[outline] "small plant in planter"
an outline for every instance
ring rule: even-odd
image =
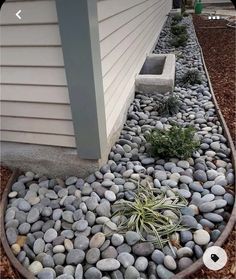
[[[178,25],[173,25],[171,28],[171,30],[172,34],[176,35],[185,34],[187,33],[187,27],[184,25],[180,25],[176,24]]]
[[[200,84],[202,80],[202,78],[200,72],[196,69],[191,69],[187,71],[182,78],[181,81],[184,84],[189,84],[193,85],[196,84]]]
[[[126,217],[118,226],[122,234],[130,230],[135,231],[140,235],[142,241],[146,241],[146,236],[150,234],[153,238],[152,242],[159,248],[162,248],[165,243],[169,241],[170,235],[178,231],[186,230],[187,229],[180,225],[181,221],[181,214],[180,209],[187,205],[187,200],[175,192],[175,197],[167,197],[165,193],[159,189],[151,187],[148,181],[145,187],[139,183],[137,192],[135,196],[135,200],[131,202],[131,201],[122,200],[118,201],[114,204],[117,210],[114,212],[114,216]],[[170,210],[177,216],[175,220],[169,216],[165,215],[164,210]]]
[[[166,115],[170,116],[178,113],[180,105],[180,103],[179,99],[176,95],[172,94],[169,96],[164,98],[162,102],[159,107],[159,111],[161,115]]]
[[[187,41],[188,39],[188,35],[186,34],[181,34],[178,36],[174,36],[174,38],[170,41],[171,45],[177,48],[178,47],[182,46],[186,46]]]
[[[172,21],[171,24],[174,25],[175,25],[180,22],[183,18],[184,17],[180,14],[177,14],[172,17]]]
[[[158,157],[168,158],[175,157],[182,159],[187,159],[185,158],[191,157],[192,153],[198,148],[200,144],[199,140],[196,140],[195,137],[196,130],[191,126],[185,128],[177,125],[173,125],[169,130],[162,130],[154,129],[150,134],[146,136],[147,142],[149,142],[151,145],[150,151],[153,156]]]

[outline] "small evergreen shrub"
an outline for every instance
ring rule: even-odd
[[[174,25],[175,25],[180,22],[183,18],[184,17],[180,14],[177,14],[172,17],[172,21],[171,24]]]
[[[180,102],[177,96],[173,94],[172,94],[166,98],[165,97],[160,105],[159,110],[159,111],[161,115],[168,115],[170,116],[175,114],[178,113],[180,105]]]
[[[184,128],[180,126],[174,125],[168,130],[160,130],[156,129],[151,132],[147,137],[146,135],[147,142],[151,143],[151,149],[150,151],[153,156],[158,157],[167,158],[176,157],[181,159],[185,159],[191,156],[194,151],[200,146],[200,142],[194,138],[195,136],[196,130],[191,126]]]
[[[175,35],[186,34],[187,32],[187,27],[184,25],[173,25],[171,28],[171,33]]]
[[[186,46],[187,41],[188,39],[188,35],[186,34],[181,34],[178,36],[174,36],[174,38],[170,41],[171,45],[177,48],[178,47],[182,46]]]
[[[188,17],[189,16],[189,12],[188,14],[185,10],[182,14],[183,17]]]
[[[187,71],[184,75],[181,80],[183,84],[189,84],[193,85],[196,84],[200,84],[202,80],[200,72],[196,69],[191,69]]]

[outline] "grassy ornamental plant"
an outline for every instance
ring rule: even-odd
[[[187,27],[184,25],[177,25],[179,24],[171,26],[171,33],[175,35],[186,34],[187,32]]]
[[[135,231],[141,236],[141,240],[146,241],[146,235],[151,235],[153,238],[153,242],[157,247],[162,248],[165,243],[169,241],[170,235],[178,231],[186,230],[187,229],[180,225],[181,221],[181,214],[180,209],[187,205],[187,200],[175,192],[175,197],[167,197],[166,194],[159,189],[151,187],[148,181],[145,187],[140,184],[138,186],[138,190],[134,201],[121,200],[115,203],[117,211],[114,214],[114,216],[125,216],[127,219],[121,222],[119,226],[120,232],[123,233],[130,230]],[[176,215],[177,219],[175,219],[163,214],[167,210],[171,210]]]
[[[180,105],[180,102],[177,96],[173,94],[172,94],[169,96],[164,98],[161,104],[160,103],[159,111],[161,115],[166,115],[170,116],[178,113]]]
[[[183,84],[189,84],[193,85],[196,84],[200,84],[202,79],[201,76],[200,72],[196,69],[191,69],[187,71],[184,75],[181,80]]]
[[[147,141],[151,144],[151,148],[150,152],[154,155],[152,156],[167,158],[176,157],[181,159],[185,159],[191,156],[194,151],[200,146],[200,142],[194,138],[195,136],[196,130],[191,126],[184,128],[180,126],[174,125],[168,130],[160,130],[156,129],[151,132],[147,137],[146,135]]]

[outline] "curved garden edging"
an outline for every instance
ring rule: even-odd
[[[0,207],[1,211],[0,216],[0,238],[4,249],[7,256],[14,268],[18,271],[20,275],[27,279],[33,279],[35,278],[33,274],[24,267],[17,259],[14,255],[7,241],[7,237],[6,236],[4,220],[6,207],[7,207],[8,195],[14,182],[15,182],[20,173],[19,169],[14,169],[12,174],[4,190]]]
[[[6,238],[4,223],[4,219],[5,211],[7,204],[7,197],[12,185],[19,174],[19,171],[15,170],[12,175],[10,179],[4,192],[2,201],[1,206],[1,240],[6,253],[12,264],[19,272],[23,277],[28,278],[35,278],[33,274],[31,273],[24,267],[20,263],[14,255],[11,250]],[[222,124],[225,136],[227,138],[229,146],[231,150],[231,157],[235,173],[235,151],[233,143],[226,124],[220,110],[214,95],[213,91],[207,71],[202,52],[200,45],[199,44],[200,53],[201,51],[201,56],[210,89],[211,90],[212,98],[214,104],[221,123]],[[236,204],[234,204],[233,211],[231,212],[231,216],[226,226],[220,236],[214,244],[215,245],[220,246],[224,243],[231,231],[235,222],[236,216]],[[202,267],[203,264],[202,259],[200,259],[194,263],[186,269],[179,273],[174,276],[174,278],[185,278]]]

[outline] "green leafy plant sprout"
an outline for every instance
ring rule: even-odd
[[[191,69],[187,71],[184,75],[181,80],[184,85],[186,84],[190,84],[192,85],[196,84],[200,84],[202,80],[202,78],[200,72],[196,69]]]
[[[138,190],[134,201],[119,200],[115,204],[117,209],[114,213],[114,216],[125,216],[126,220],[121,222],[118,226],[121,233],[124,233],[129,230],[136,231],[141,237],[141,241],[146,241],[146,235],[151,235],[153,238],[152,242],[161,249],[165,243],[170,241],[169,238],[171,234],[187,229],[181,225],[181,214],[180,209],[187,205],[187,200],[175,192],[175,197],[167,197],[165,193],[159,189],[151,187],[147,181],[146,187],[138,183]],[[163,214],[165,210],[171,210],[179,219],[174,220],[170,217]]]
[[[173,25],[171,28],[171,33],[175,35],[186,34],[187,32],[187,27],[184,25],[180,25],[176,24],[178,25]]]
[[[180,107],[180,103],[179,99],[176,95],[172,94],[169,96],[164,98],[162,102],[159,107],[159,111],[161,115],[166,115],[170,116],[175,114],[178,113]]]
[[[196,140],[195,136],[196,130],[191,125],[185,128],[177,125],[173,125],[169,130],[162,130],[154,129],[150,134],[146,136],[147,141],[151,144],[150,152],[153,156],[158,157],[167,158],[176,157],[181,159],[185,159],[191,156],[194,151],[198,148],[200,144],[199,140]]]

